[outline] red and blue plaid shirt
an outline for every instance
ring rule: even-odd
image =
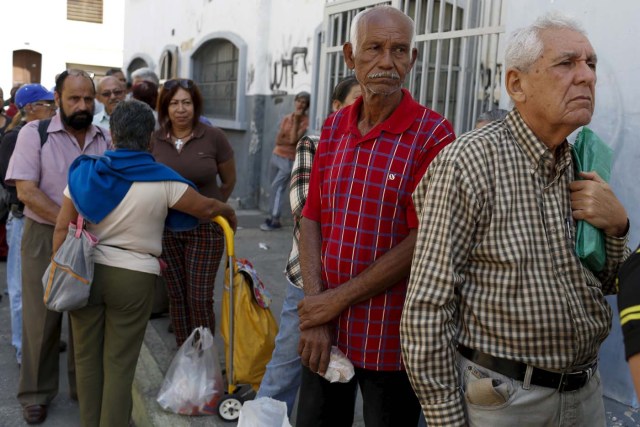
[[[411,198],[412,193],[424,174],[428,165],[441,149],[456,138],[449,122],[437,113],[422,106],[414,101],[408,91],[403,90],[403,99],[391,116],[363,137],[358,130],[357,125],[362,99],[330,116],[325,122],[312,169],[308,198],[302,215],[321,224],[322,246],[322,277],[325,288],[335,288],[362,272],[377,259],[406,238],[411,228],[417,228],[418,222]],[[408,281],[404,279],[380,294],[368,300],[351,306],[336,319],[335,339],[338,346],[356,367],[382,371],[402,370],[399,325]]]

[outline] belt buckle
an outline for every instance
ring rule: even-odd
[[[562,372],[561,376],[557,391],[561,393],[565,391],[565,389],[569,384],[569,379],[575,377],[586,377],[581,387],[578,387],[578,389],[582,387],[587,384],[593,375],[595,371],[595,366],[591,365],[588,369],[580,371],[567,373],[568,372]]]

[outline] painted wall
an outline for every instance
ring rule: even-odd
[[[126,66],[137,57],[144,58],[157,72],[162,52],[170,46],[177,46],[179,58],[178,68],[181,77],[193,77],[191,57],[200,46],[215,34],[231,34],[247,45],[245,86],[242,92],[245,97],[245,128],[239,129],[223,128],[235,151],[238,180],[232,196],[242,208],[267,208],[270,177],[269,161],[279,124],[283,116],[293,110],[293,95],[302,90],[311,91],[314,33],[323,20],[324,0],[244,0],[240,2],[233,0],[184,0],[177,9],[173,0],[131,0],[126,2],[124,61]],[[154,25],[140,25],[151,21]],[[302,52],[306,50],[306,59]]]
[[[611,185],[627,210],[631,221],[630,246],[635,249],[640,241],[640,187],[637,173],[640,162],[640,101],[637,78],[640,73],[640,56],[632,53],[635,49],[637,21],[640,16],[640,2],[629,0],[611,2],[572,0],[527,1],[524,8],[521,0],[509,0],[504,21],[508,34],[514,29],[525,25],[548,10],[558,10],[579,19],[587,31],[590,40],[598,55],[596,97],[596,110],[590,127],[615,150]],[[627,365],[624,359],[618,313],[616,309],[611,334],[601,351],[601,371],[606,395],[638,407],[638,401],[633,390]],[[615,298],[609,298],[610,303],[615,307]],[[503,100],[509,98],[504,93]]]
[[[42,53],[42,84],[51,88],[55,82],[55,75],[66,69],[66,63],[87,64],[109,67],[121,67],[123,62],[124,26],[124,10],[125,0],[112,0],[104,1],[103,12],[103,23],[99,24],[66,20],[67,2],[63,0],[23,0],[2,3],[2,24],[3,40],[0,44],[0,84],[7,97],[13,82],[12,57],[14,50],[29,49]],[[28,13],[28,18],[22,18]]]

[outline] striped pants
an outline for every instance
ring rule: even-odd
[[[205,223],[190,231],[176,232],[165,230],[163,237],[163,253],[162,258],[169,264],[163,274],[166,279],[170,303],[170,315],[173,326],[178,347],[186,340],[194,328],[201,326],[208,327],[215,335],[215,318],[213,307],[214,281],[224,250],[224,238],[221,228],[215,223]]]

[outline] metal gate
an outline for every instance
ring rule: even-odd
[[[318,75],[318,91],[316,113],[312,123],[319,130],[324,119],[330,111],[330,96],[333,86],[344,76],[351,74],[342,58],[342,46],[349,38],[349,31],[352,19],[361,10],[380,4],[389,4],[398,8],[414,19],[416,26],[415,46],[418,50],[418,59],[405,84],[416,100],[442,114],[451,121],[458,135],[472,128],[476,117],[483,112],[497,107],[500,96],[504,27],[502,20],[504,4],[502,0],[337,0],[327,2],[323,23],[322,43]]]

